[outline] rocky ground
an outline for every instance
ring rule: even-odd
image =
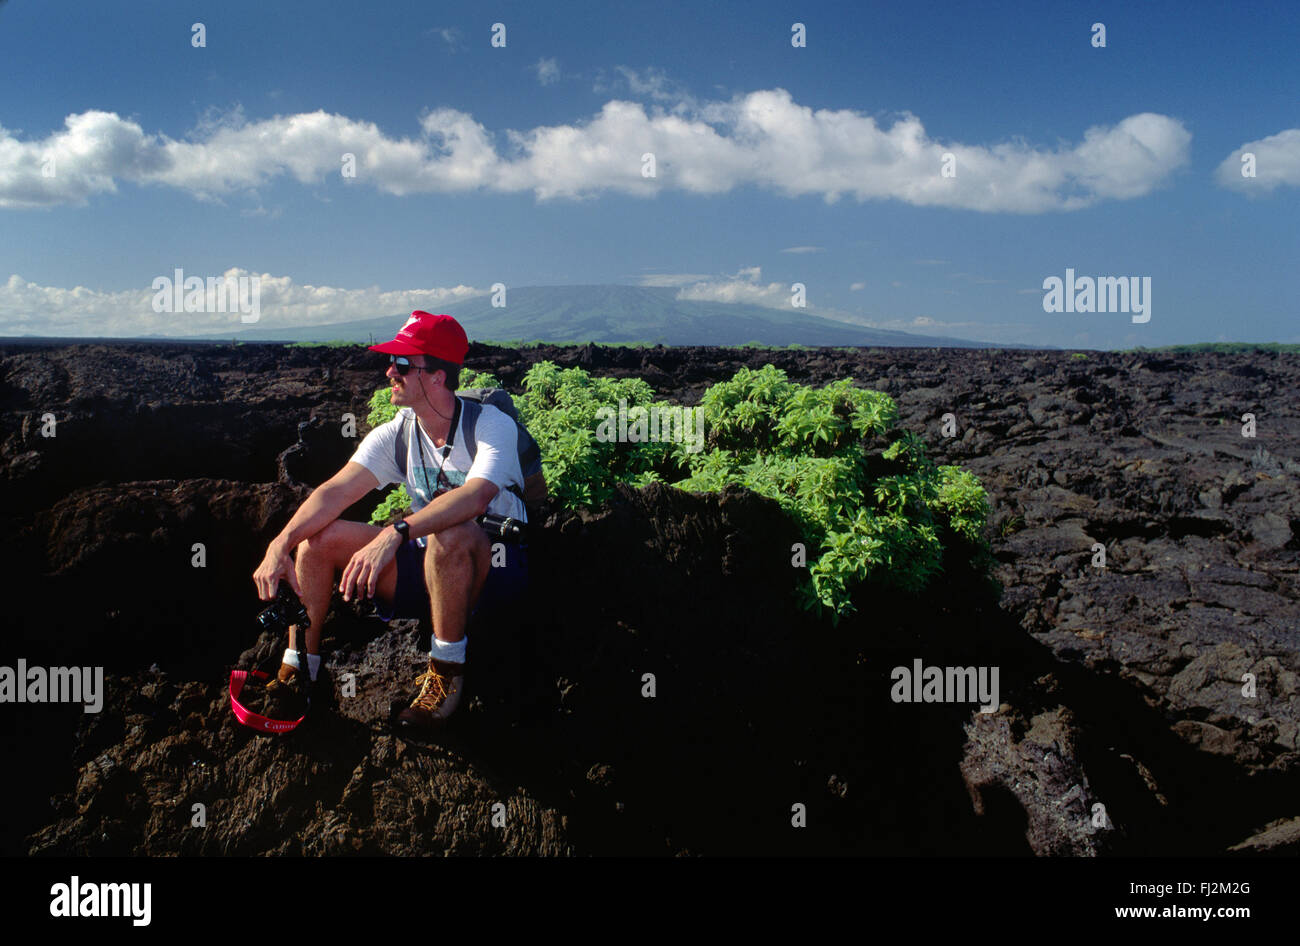
[[[799,538],[772,503],[743,493],[699,497],[663,488],[623,492],[599,510],[535,509],[532,598],[526,611],[480,615],[471,631],[470,704],[442,741],[405,740],[388,728],[394,707],[409,699],[428,632],[415,622],[384,623],[339,604],[325,628],[330,699],[292,736],[264,737],[234,723],[225,694],[229,668],[273,657],[283,643],[258,631],[251,574],[269,541],[311,488],[347,460],[357,441],[341,435],[349,412],[364,435],[365,400],[383,378],[377,356],[353,350],[127,344],[0,347],[0,506],[12,592],[0,664],[104,666],[108,683],[105,709],[5,703],[0,756],[24,777],[9,787],[0,853],[895,854],[1300,854],[1300,608],[1294,588],[1300,559],[1298,358],[1271,354],[1052,353],[972,350],[472,349],[468,362],[515,388],[530,363],[544,358],[605,374],[643,376],[661,395],[692,404],[710,383],[769,360],[808,384],[849,377],[896,397],[903,425],[924,436],[937,459],[971,467],[989,488],[995,589],[965,562],[950,561],[941,587],[920,599],[874,595],[835,629],[794,610],[789,546]],[[1000,711],[981,715],[969,705],[892,703],[890,670],[918,657],[928,665],[1000,667]],[[791,827],[794,805],[804,805],[807,827]],[[655,674],[656,697],[643,697],[644,673]],[[1255,437],[1242,436],[1245,413],[1255,415]],[[377,496],[349,511],[362,520]]]

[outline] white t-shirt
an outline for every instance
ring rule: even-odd
[[[463,485],[468,479],[483,478],[498,486],[499,491],[489,505],[488,512],[527,522],[523,501],[506,487],[511,483],[523,490],[523,477],[519,462],[517,425],[507,414],[490,405],[482,405],[475,430],[477,446],[473,463],[464,444],[463,408],[451,448],[436,448],[421,423],[419,427],[423,450],[423,462],[414,436],[408,436],[407,474],[404,478],[394,460],[394,447],[401,427],[414,413],[411,408],[402,408],[394,419],[372,430],[362,441],[351,459],[376,475],[380,488],[403,482],[412,500],[412,512],[420,511],[438,492],[439,464],[442,470],[443,491]],[[422,548],[428,544],[422,536],[417,540]]]

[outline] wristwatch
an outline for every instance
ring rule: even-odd
[[[402,520],[393,524],[393,527],[399,534],[404,541],[409,541],[409,524],[404,520]]]

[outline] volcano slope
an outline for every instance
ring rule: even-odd
[[[338,602],[323,630],[329,700],[292,736],[264,737],[234,723],[225,689],[229,668],[273,657],[284,643],[257,628],[252,574],[268,542],[312,488],[348,460],[362,434],[368,395],[384,381],[377,356],[354,349],[126,344],[0,347],[0,430],[7,573],[16,577],[0,665],[105,667],[106,703],[95,715],[67,705],[7,702],[0,754],[25,777],[10,781],[0,851],[7,854],[1119,854],[1297,853],[1300,849],[1300,647],[1297,643],[1299,360],[1279,354],[1046,353],[951,350],[506,349],[475,344],[466,363],[514,388],[536,360],[647,380],[662,397],[694,404],[709,384],[769,361],[810,385],[849,377],[896,398],[902,425],[924,437],[935,459],[972,468],[989,489],[994,586],[970,562],[948,561],[939,592],[915,597],[864,591],[856,615],[833,628],[793,607],[795,529],[772,503],[741,491],[698,496],[663,487],[621,491],[600,509],[533,509],[533,591],[525,608],[480,615],[470,629],[469,705],[439,742],[403,739],[388,728],[394,708],[410,698],[429,632],[417,622],[382,623]],[[998,666],[1000,708],[985,715],[969,703],[894,703],[891,670],[918,659],[928,666]],[[365,520],[378,492],[346,513]],[[1245,413],[1255,415],[1255,437],[1242,436]]]

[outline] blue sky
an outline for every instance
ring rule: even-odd
[[[160,276],[258,275],[261,327],[354,320],[426,307],[509,286],[619,283],[679,286],[683,297],[790,307],[792,283],[805,284],[808,312],[907,331],[1028,344],[1109,347],[1220,340],[1300,342],[1295,294],[1300,176],[1300,4],[1121,3],[839,4],[794,3],[634,4],[141,2],[106,4],[13,0],[0,6],[0,334],[111,335],[204,333],[244,327],[235,312],[154,313],[152,282]],[[1043,281],[1069,268],[1079,275],[1151,277],[1150,322],[1135,325],[1127,313],[1045,313]],[[1241,152],[1255,154],[1255,177],[1241,177]],[[792,23],[805,24],[807,46],[792,47]],[[343,153],[356,155],[356,177],[341,174]],[[642,176],[645,152],[655,154],[656,177]],[[496,22],[505,23],[505,47],[490,44]],[[204,24],[206,46],[194,47],[192,24]],[[1105,48],[1092,45],[1096,23],[1105,24]],[[954,178],[941,176],[944,153],[953,155]]]

